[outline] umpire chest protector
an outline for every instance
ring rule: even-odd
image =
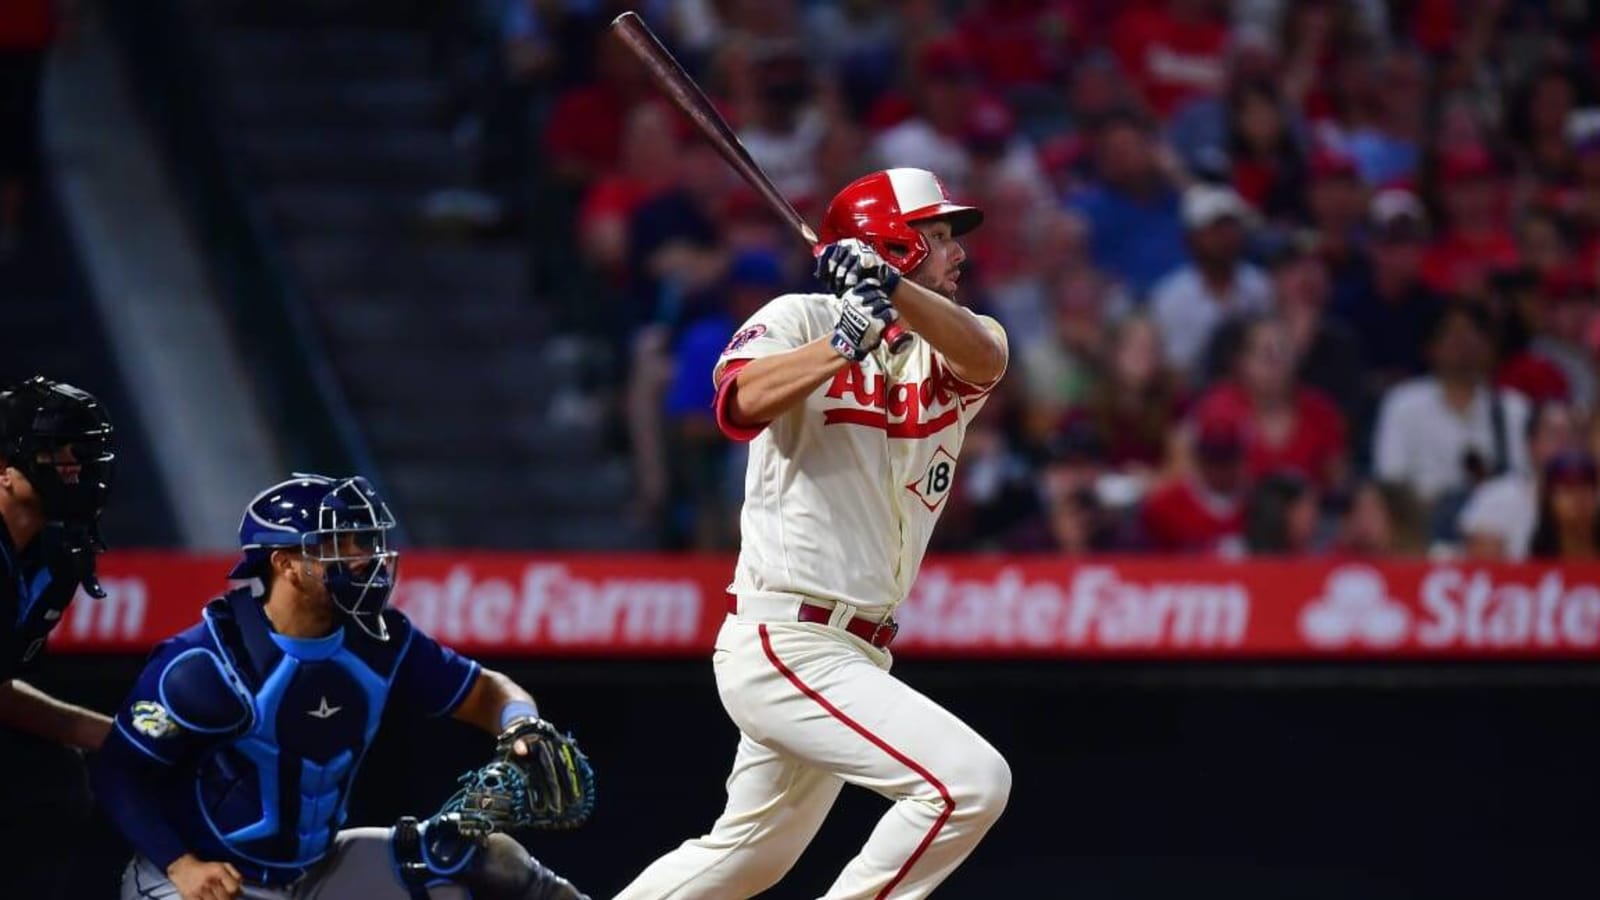
[[[225,734],[229,738],[198,762],[196,797],[204,822],[214,837],[243,858],[270,866],[306,866],[323,857],[346,816],[346,806],[356,770],[376,732],[405,643],[374,640],[357,629],[341,627],[326,638],[289,639],[273,631],[258,600],[242,589],[208,603],[203,617],[218,653],[196,647],[174,658],[161,678],[162,701],[179,726],[196,732]]]
[[[0,682],[23,675],[35,666],[49,636],[76,595],[78,581],[69,568],[60,564],[51,564],[57,541],[52,529],[46,528],[34,541],[27,554],[20,553],[12,544],[4,522],[0,519],[0,627]]]

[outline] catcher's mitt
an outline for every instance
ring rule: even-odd
[[[480,819],[493,830],[528,828],[555,830],[575,828],[587,821],[595,806],[595,777],[591,765],[570,734],[562,734],[544,720],[525,720],[512,724],[498,739],[493,762],[460,776],[461,787],[440,810],[441,814],[456,812]],[[519,741],[527,748],[524,755],[515,750]]]

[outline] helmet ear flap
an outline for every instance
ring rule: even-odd
[[[919,233],[905,238],[873,238],[872,245],[879,255],[902,274],[907,274],[924,260],[929,252],[926,241]]]

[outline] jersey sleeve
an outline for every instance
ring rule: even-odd
[[[175,639],[159,645],[136,680],[133,689],[115,715],[113,735],[150,760],[166,766],[179,766],[191,761],[216,744],[247,728],[254,707],[211,649]]]
[[[736,441],[751,441],[762,432],[765,423],[753,426],[735,422],[728,409],[735,379],[740,369],[754,359],[798,348],[820,337],[827,325],[822,311],[827,310],[824,297],[790,294],[776,298],[754,314],[735,333],[721,353],[712,371],[715,393],[713,403],[716,422],[725,436]]]
[[[822,336],[823,326],[821,312],[825,307],[821,296],[787,294],[770,301],[741,325],[724,348],[711,374],[713,383],[719,386],[730,363],[741,360],[747,361],[797,348]]]
[[[481,670],[479,663],[439,643],[402,617],[406,634],[405,650],[398,664],[391,692],[391,702],[421,717],[437,717],[451,714],[458,708],[474,684]]]
[[[991,316],[974,314],[982,325],[992,333],[1001,343],[1006,352],[1006,365],[996,377],[985,384],[974,384],[958,377],[950,367],[943,354],[937,354],[941,365],[949,375],[949,382],[959,399],[962,418],[968,420],[974,417],[984,404],[992,390],[1002,380],[1009,365],[1009,345],[1007,333],[1001,324]]]

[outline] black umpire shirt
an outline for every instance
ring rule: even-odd
[[[62,615],[76,594],[77,580],[66,563],[66,552],[55,529],[46,527],[23,553],[14,547],[8,530],[0,519],[0,684],[33,670],[41,656],[48,634],[60,621]]]

